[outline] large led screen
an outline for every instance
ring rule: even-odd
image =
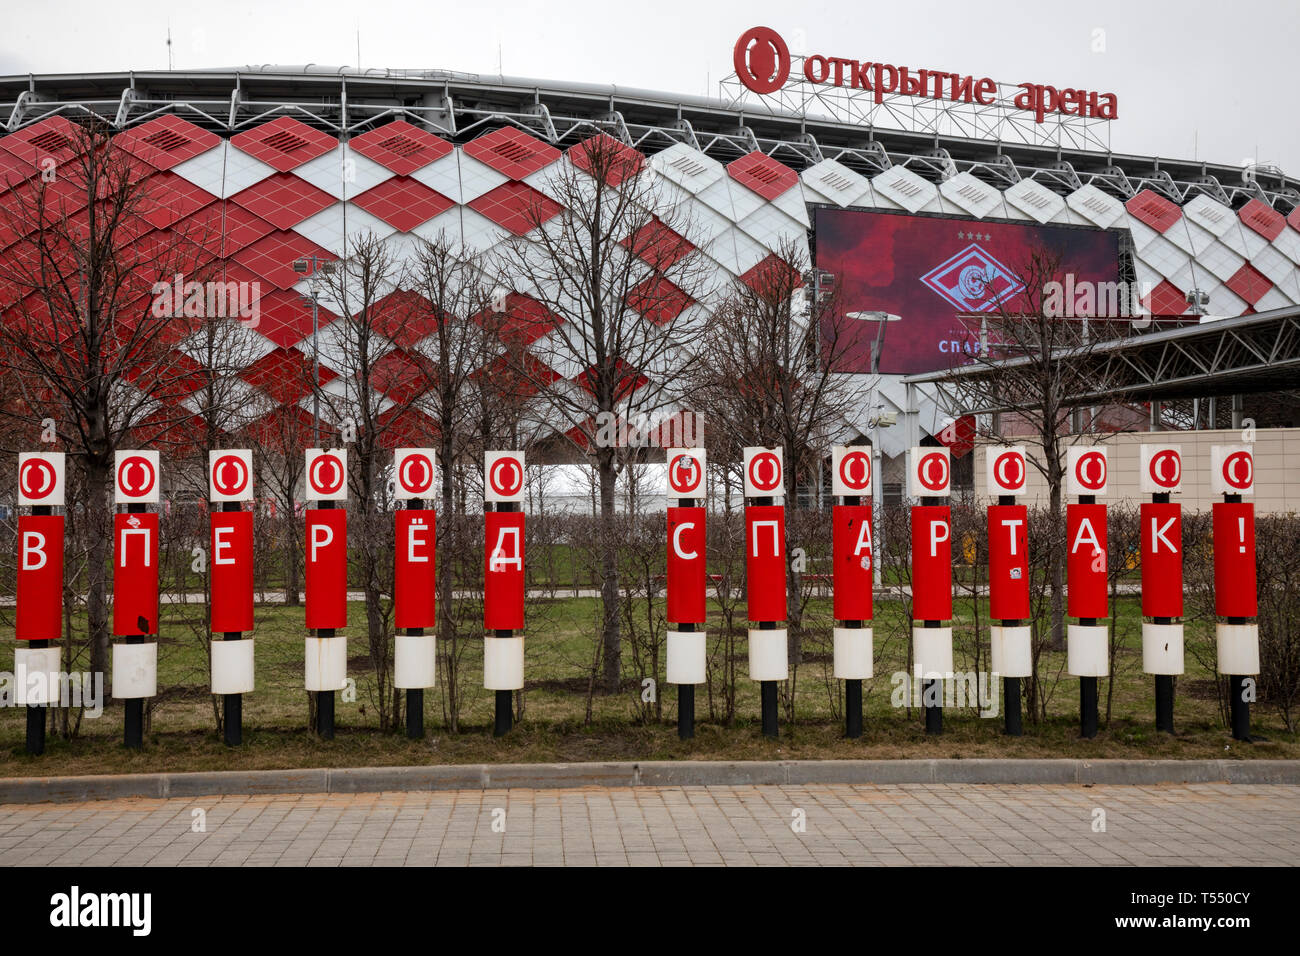
[[[1013,312],[1024,305],[1022,278],[1032,250],[1039,247],[1060,255],[1061,282],[1071,274],[1075,283],[1117,283],[1119,276],[1119,232],[1090,228],[1037,225],[826,208],[815,211],[816,265],[839,277],[841,284],[833,333],[840,338],[835,347],[837,370],[870,373],[872,344],[881,325],[869,314],[884,313],[900,317],[884,326],[879,372],[909,374],[963,365],[976,342],[970,332],[977,324],[956,316],[1005,308]]]

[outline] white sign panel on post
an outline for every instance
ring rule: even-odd
[[[839,497],[863,497],[872,495],[873,448],[869,447],[832,446],[832,495]]]
[[[253,501],[252,458],[252,451],[247,449],[228,449],[209,451],[209,500],[215,503]]]
[[[318,501],[343,501],[347,499],[347,449],[306,449],[306,499]]]
[[[784,496],[782,447],[766,448],[754,446],[744,448],[744,494],[745,498]]]
[[[50,453],[26,453],[19,453],[18,504],[29,506],[63,506],[65,502],[65,454],[60,452]]]
[[[158,451],[140,450],[117,450],[115,454],[115,504],[159,503],[160,499],[160,476],[159,455]]]
[[[495,503],[513,503],[522,502],[524,496],[525,480],[525,457],[523,451],[486,451],[485,456],[485,470],[484,501]]]
[[[669,448],[666,453],[667,471],[667,498],[671,504],[683,499],[698,499],[702,503],[706,495],[706,456],[704,448]]]

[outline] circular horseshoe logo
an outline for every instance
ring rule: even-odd
[[[428,491],[432,487],[434,476],[434,468],[430,458],[422,453],[412,453],[404,457],[398,476],[399,481],[404,491],[411,494],[419,495]]]
[[[505,457],[495,461],[489,472],[489,480],[492,491],[497,495],[510,496],[516,495],[522,486],[522,470],[515,458]]]
[[[1014,492],[1024,489],[1026,477],[1026,471],[1023,456],[1018,452],[1003,452],[995,461],[993,470],[996,479],[1001,488]]]
[[[932,452],[922,456],[918,464],[918,479],[922,486],[931,491],[941,491],[947,488],[949,480],[947,456],[939,452]]]
[[[769,492],[775,490],[780,485],[781,473],[781,461],[773,452],[764,451],[757,454],[752,458],[749,467],[749,476],[751,484],[760,491]]]
[[[313,460],[309,473],[309,478],[313,491],[321,495],[331,495],[337,493],[342,487],[344,479],[344,470],[337,456],[329,453],[323,453]]]
[[[20,476],[20,484],[24,493],[29,499],[38,500],[46,498],[54,491],[57,480],[57,476],[54,468],[49,462],[43,459],[27,459],[22,466]]]
[[[1249,451],[1237,451],[1227,456],[1223,461],[1222,472],[1225,482],[1231,487],[1244,490],[1250,487],[1253,481],[1253,457]]]
[[[125,457],[118,469],[117,478],[118,486],[125,496],[138,498],[148,495],[153,489],[156,479],[155,470],[152,463],[148,458],[138,455]],[[140,480],[133,486],[130,480],[131,476],[138,469]]]
[[[702,473],[697,458],[692,455],[683,454],[675,457],[669,467],[669,482],[673,491],[680,495],[686,495],[696,490],[699,486]]]
[[[227,454],[216,459],[213,465],[211,479],[213,488],[219,495],[232,496],[240,494],[246,490],[249,477],[247,465],[240,456]]]
[[[1157,486],[1172,489],[1178,485],[1181,474],[1181,462],[1179,453],[1173,449],[1162,449],[1151,457],[1148,468],[1150,477]]]
[[[749,89],[760,94],[772,93],[781,88],[789,77],[791,65],[789,48],[779,34],[769,28],[760,26],[752,28],[740,36],[733,50],[733,63],[738,79]]]
[[[868,454],[861,451],[852,451],[847,453],[842,457],[839,467],[839,476],[844,485],[851,490],[864,491],[869,488],[871,479],[871,462]]]
[[[1098,451],[1090,451],[1080,456],[1076,463],[1075,476],[1079,484],[1086,489],[1099,490],[1106,484],[1107,475],[1106,458],[1104,454]],[[1096,476],[1091,476],[1095,470]]]

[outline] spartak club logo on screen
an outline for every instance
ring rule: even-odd
[[[973,243],[925,275],[920,281],[963,312],[984,312],[994,310],[999,303],[1006,304],[1024,289],[1024,284],[1017,279],[1011,271],[977,244]]]

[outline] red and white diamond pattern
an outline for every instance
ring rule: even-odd
[[[587,162],[581,144],[562,151],[513,125],[491,130],[458,147],[404,120],[391,121],[344,142],[287,114],[244,130],[226,141],[177,114],[163,114],[117,135],[114,143],[131,155],[133,177],[148,178],[148,204],[133,231],[142,250],[180,241],[196,242],[224,260],[223,279],[259,283],[257,326],[231,321],[231,340],[244,364],[238,380],[253,410],[272,405],[309,407],[313,283],[292,266],[305,256],[337,258],[367,232],[383,240],[399,262],[407,262],[419,240],[445,234],[483,252],[537,227],[550,229],[562,213],[555,179],[566,165]],[[759,283],[783,266],[773,253],[791,244],[806,254],[811,203],[1130,229],[1138,278],[1151,284],[1150,301],[1157,314],[1183,314],[1192,287],[1208,293],[1210,314],[1232,315],[1300,302],[1300,206],[1286,217],[1256,199],[1234,210],[1204,192],[1180,204],[1149,188],[1125,201],[1088,182],[1067,195],[1029,178],[1004,190],[965,171],[936,184],[901,165],[869,177],[831,158],[798,172],[759,150],[724,163],[681,142],[643,161],[629,146],[627,174],[647,177],[664,203],[680,206],[685,224],[681,237],[667,230],[653,241],[698,250],[717,289],[734,280]],[[65,160],[76,127],[56,115],[0,138],[0,209],[11,190],[30,189],[43,159]],[[556,376],[555,388],[581,389],[584,370],[561,358],[557,333],[527,306],[536,287],[522,280],[512,300],[519,317],[509,332]],[[356,387],[347,369],[347,325],[339,317],[349,304],[334,301],[317,286],[321,389],[343,397]],[[375,386],[387,405],[408,395],[424,330],[397,321],[381,345],[386,369]],[[671,313],[706,322],[707,307],[664,285],[645,290],[647,321],[661,322]],[[83,214],[84,200],[51,187],[67,215]],[[178,334],[178,352],[197,362],[199,343]],[[629,372],[628,388],[658,387],[654,380]],[[21,237],[0,227],[0,250]],[[393,292],[395,317],[411,293]],[[191,399],[179,388],[174,398],[184,406]]]

